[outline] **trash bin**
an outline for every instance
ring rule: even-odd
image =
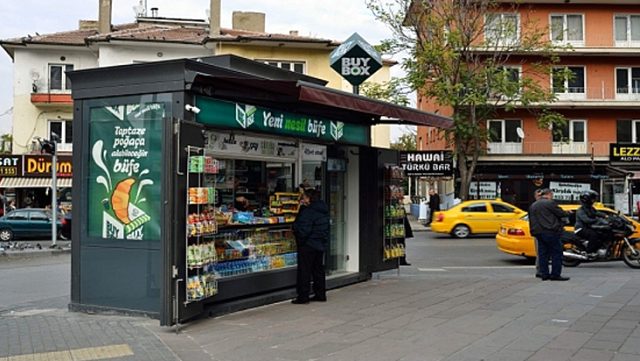
[[[419,204],[411,204],[410,207],[410,214],[416,218],[416,219],[419,218],[420,206]]]

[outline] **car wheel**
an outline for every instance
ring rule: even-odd
[[[0,229],[0,240],[3,241],[11,241],[13,238],[13,232],[9,229],[4,228],[6,229]]]
[[[467,225],[461,224],[455,226],[452,232],[452,235],[458,238],[465,238],[469,236],[471,234],[470,229]]]

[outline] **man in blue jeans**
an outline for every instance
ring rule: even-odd
[[[564,230],[564,223],[563,219],[568,216],[556,203],[553,199],[553,194],[550,189],[545,188],[540,191],[540,199],[533,203],[529,210],[529,220],[531,233],[537,240],[539,273],[542,280],[563,281],[569,280],[569,277],[564,277],[561,275],[562,267],[562,260],[563,248],[561,240],[561,236]],[[549,259],[551,259],[551,272],[549,272]]]

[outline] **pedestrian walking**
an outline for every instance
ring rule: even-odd
[[[430,224],[433,219],[435,211],[440,211],[440,198],[438,194],[436,193],[434,189],[430,189],[429,192],[429,201],[428,205],[430,210],[429,222]]]
[[[540,272],[539,261],[539,257],[536,257],[535,264],[536,270],[535,277],[538,278],[542,278],[542,276]],[[541,190],[543,189],[536,189],[534,193],[534,202],[540,199],[541,197]],[[534,245],[536,256],[538,253],[538,242],[537,238],[534,237]]]
[[[404,251],[404,255],[400,258],[400,265],[405,266],[411,266],[411,264],[410,263],[406,261],[406,241],[404,241],[408,238],[412,238],[414,237],[412,229],[407,216],[405,213],[404,220],[405,237],[400,239],[400,241],[399,241],[402,246]]]
[[[320,199],[320,193],[313,189],[306,189],[302,197],[300,209],[293,225],[297,248],[297,296],[291,303],[298,304],[306,304],[312,301],[326,302],[326,295],[324,261],[324,254],[328,247],[330,230],[329,213],[326,203]],[[314,297],[310,297],[310,284],[313,280]]]
[[[562,269],[562,253],[563,251],[561,239],[564,229],[564,219],[568,215],[557,204],[553,199],[553,194],[550,189],[545,188],[540,191],[540,198],[531,205],[529,209],[529,218],[531,233],[537,240],[537,254],[540,278],[544,281],[548,280],[557,281],[566,281],[570,278],[561,275]],[[551,260],[551,273],[549,269],[549,260]]]

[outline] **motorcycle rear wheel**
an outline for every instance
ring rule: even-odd
[[[631,268],[636,269],[640,269],[640,249],[635,249],[638,255],[634,255],[632,249],[626,246],[625,246],[622,251],[623,260],[626,265]]]

